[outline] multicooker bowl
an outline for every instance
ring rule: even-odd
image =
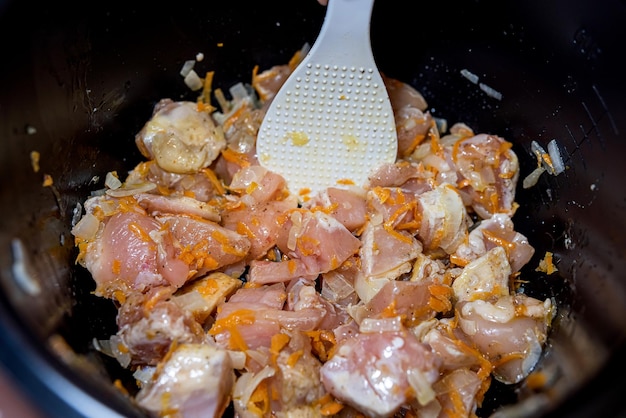
[[[100,184],[91,180],[108,172],[130,170],[140,159],[133,136],[150,116],[154,104],[162,97],[196,99],[178,73],[184,61],[204,53],[199,71],[216,70],[214,85],[225,90],[237,81],[249,81],[255,64],[262,69],[285,62],[306,42],[312,44],[321,26],[325,8],[313,0],[281,0],[264,2],[207,1],[136,6],[131,3],[97,2],[78,6],[56,2],[38,3],[0,0],[0,196],[0,357],[5,370],[44,412],[53,417],[144,416],[111,382],[133,379],[117,363],[93,350],[92,339],[106,338],[115,331],[115,310],[110,301],[92,296],[93,283],[88,273],[74,263],[76,254],[70,232],[75,206]],[[516,228],[527,236],[537,251],[525,271],[525,292],[536,297],[553,297],[560,306],[539,368],[550,380],[543,390],[492,384],[479,415],[581,417],[618,415],[623,409],[624,386],[615,382],[625,374],[626,296],[626,87],[623,60],[626,37],[626,3],[622,0],[501,2],[492,0],[417,2],[379,0],[375,6],[371,31],[375,56],[383,73],[412,84],[424,95],[434,116],[467,123],[476,131],[498,134],[513,142],[524,178],[538,164],[529,144],[534,141],[544,146],[556,139],[567,169],[558,176],[544,174],[534,187],[518,190],[519,209],[514,218]],[[547,275],[533,270],[546,251],[553,252],[559,274]],[[34,172],[30,152],[40,152],[40,171]],[[477,76],[491,91],[463,76],[463,69]],[[43,187],[43,174],[50,174],[54,186]]]

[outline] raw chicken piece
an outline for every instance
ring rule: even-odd
[[[503,247],[494,247],[485,254],[464,267],[462,273],[454,281],[452,285],[456,299],[460,301],[481,299],[485,299],[495,296],[503,296],[509,294],[509,280],[511,273],[511,269]]]
[[[222,416],[231,399],[231,394],[235,379],[235,375],[229,354],[224,350],[209,344],[199,344],[182,344],[175,348],[159,365],[151,381],[137,393],[136,400],[139,405],[157,416],[178,416],[186,418],[218,418]]]
[[[431,385],[439,378],[439,360],[426,345],[422,344],[411,334],[405,330],[395,332],[382,332],[360,333],[339,343],[334,355],[321,367],[321,378],[325,388],[338,399],[356,408],[370,417],[390,417],[404,404],[416,398],[424,405],[435,398]]]
[[[462,262],[470,262],[483,255],[489,250],[496,246],[500,246],[505,249],[511,268],[511,272],[517,272],[531,259],[535,251],[525,236],[514,230],[513,222],[508,214],[494,214],[491,218],[483,220],[469,233],[468,240],[460,245],[455,252],[455,257]]]
[[[273,200],[266,202],[252,202],[248,204],[241,202],[223,214],[223,226],[246,237],[250,243],[250,248],[245,258],[246,261],[256,260],[262,258],[272,248],[276,245],[278,237],[285,232],[286,214],[297,208],[297,199],[285,199],[283,200]]]
[[[503,383],[510,384],[518,383],[530,373],[540,358],[547,336],[548,327],[553,317],[554,311],[550,298],[542,301],[520,294],[503,296],[492,302],[480,300],[459,303],[459,327],[468,338],[494,365],[493,376]]]
[[[216,197],[224,194],[224,190],[222,185],[213,171],[207,168],[203,169],[196,173],[186,174],[173,173],[165,170],[158,165],[155,160],[150,160],[138,164],[128,175],[125,181],[126,184],[138,184],[147,182],[158,185],[160,195],[175,196],[183,196],[192,197],[202,202],[207,202]]]
[[[330,187],[314,196],[314,198],[304,203],[303,207],[313,210],[322,210],[336,219],[352,232],[359,230],[365,224],[367,215],[366,198],[366,194],[364,190],[356,187],[348,188]]]
[[[240,261],[246,256],[250,246],[249,240],[244,236],[211,221],[185,216],[167,215],[158,217],[160,224],[174,236],[182,249],[179,258],[187,263],[191,271],[192,277],[199,277],[207,273]]]
[[[96,294],[106,297],[113,297],[116,292],[141,291],[157,286],[170,284],[179,287],[188,279],[189,267],[176,257],[173,237],[166,231],[161,231],[161,226],[155,219],[144,214],[140,208],[136,211],[132,209],[136,202],[131,197],[125,201],[124,205],[132,210],[117,211],[109,217],[104,218],[98,232],[86,246],[82,263],[90,272],[97,285]],[[117,206],[117,202],[100,200],[95,207],[112,204]],[[97,210],[92,207],[90,211]]]
[[[278,236],[277,241],[277,247],[288,256],[289,260],[276,262],[266,261],[252,261],[248,280],[254,283],[272,283],[281,281],[285,282],[300,277],[314,278],[318,275],[338,268],[342,263],[358,251],[361,243],[346,227],[334,218],[320,211],[294,210],[290,214],[283,227],[287,232]]]
[[[269,171],[264,167],[257,165],[253,165],[244,167],[235,173],[229,186],[230,189],[241,194],[248,194],[253,198],[255,203],[259,203],[273,201],[286,196],[285,188],[286,183],[283,177],[275,173]]]
[[[214,206],[187,196],[164,196],[155,194],[141,193],[134,196],[140,206],[147,210],[153,216],[167,214],[183,214],[196,216],[211,221],[220,222],[220,215],[218,209]]]
[[[361,261],[361,269],[355,279],[354,287],[361,300],[367,303],[387,283],[410,271],[414,259],[421,253],[422,247],[420,243],[416,238],[404,231],[391,230],[382,224],[375,224],[368,222],[362,235],[362,244],[359,254]]]
[[[268,365],[263,369],[257,371],[253,369],[249,372],[245,373],[236,381],[234,402],[236,415],[243,418],[248,417],[270,416],[283,417],[311,417],[320,416],[319,406],[316,402],[324,395],[324,389],[319,378],[321,363],[312,353],[310,340],[306,334],[297,332],[280,332],[273,337],[267,361]]]
[[[155,160],[162,169],[170,172],[182,174],[195,173],[208,166],[218,157],[221,150],[225,148],[226,142],[221,128],[216,126],[209,113],[198,110],[198,105],[194,102],[176,102],[169,99],[162,99],[155,107],[151,118],[136,136],[135,141],[142,154],[150,160]]]
[[[482,382],[475,372],[465,368],[459,368],[446,374],[439,380],[432,385],[437,398],[425,406],[417,405],[414,410],[419,418],[433,417],[440,418],[446,418],[469,417],[475,416],[477,405],[476,397],[481,387]]]
[[[512,216],[515,211],[515,189],[519,175],[519,166],[517,157],[511,148],[511,143],[498,136],[484,134],[480,134],[469,138],[459,140],[452,149],[452,158],[458,170],[459,176],[459,189],[468,195],[471,201],[471,206],[480,217],[487,218],[496,213],[504,213]]]
[[[410,326],[432,318],[436,315],[437,311],[431,307],[429,303],[432,296],[430,289],[431,283],[420,283],[408,281],[396,280],[392,280],[385,283],[379,291],[366,303],[354,306],[349,309],[352,316],[359,324],[366,318],[382,318],[392,316],[401,316],[405,325]],[[452,296],[452,290],[447,292]]]
[[[118,331],[116,335],[119,339],[120,349],[130,357],[131,364],[150,365],[155,365],[162,360],[173,344],[190,343],[202,343],[205,339],[205,335],[201,326],[190,313],[169,299],[172,289],[165,288],[163,289],[154,289],[145,295],[136,293],[130,294],[118,311],[117,320]]]
[[[444,184],[431,191],[426,192],[418,196],[418,201],[420,205],[421,215],[421,221],[418,236],[422,241],[426,249],[435,249],[440,248],[449,254],[453,253],[466,237],[468,221],[466,211],[464,207],[463,202],[456,189],[449,185]]]

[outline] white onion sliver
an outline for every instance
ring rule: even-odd
[[[479,88],[489,96],[497,100],[501,100],[502,98],[502,94],[489,86],[483,83],[479,83]]]
[[[523,189],[527,189],[535,185],[545,170],[544,166],[540,166],[533,170],[529,175],[524,178],[523,183]]]
[[[149,383],[152,379],[157,368],[153,366],[144,366],[146,367],[141,367],[136,370],[133,374],[133,376],[137,381],[141,383],[141,385],[145,385]]]
[[[76,225],[72,228],[71,233],[77,238],[85,240],[89,240],[94,239],[96,235],[99,228],[100,222],[98,218],[91,213],[87,213],[80,219]]]
[[[416,393],[416,397],[420,405],[424,406],[430,402],[435,398],[435,393],[430,383],[424,373],[417,369],[413,368],[407,370],[407,379],[410,385],[415,392]]]
[[[110,340],[99,340],[95,338],[93,338],[92,343],[95,349],[100,352],[110,357],[114,357],[113,353],[111,349]]]
[[[193,60],[188,60],[186,61],[185,61],[180,71],[180,75],[184,77],[187,77],[188,75],[194,67],[195,63],[195,61]]]
[[[293,224],[289,231],[288,237],[287,248],[295,252],[297,239],[302,231],[301,232],[302,226],[302,214],[299,212],[293,212],[291,216],[291,220]]]
[[[185,84],[192,90],[194,91],[199,90],[203,87],[203,83],[202,80],[194,70],[191,70],[184,79]]]
[[[126,368],[130,365],[131,357],[130,352],[125,346],[120,337],[116,335],[112,335],[110,341],[110,348],[112,352],[114,357],[115,357],[122,367]]]
[[[227,352],[230,357],[234,369],[242,370],[245,366],[246,361],[247,357],[245,352],[240,351],[236,350],[227,350]]]
[[[238,378],[233,391],[233,398],[235,399],[243,405],[247,405],[252,394],[259,384],[265,379],[271,377],[275,374],[275,369],[267,365],[256,374],[250,373],[244,373]]]
[[[105,181],[105,186],[110,189],[117,189],[121,187],[122,183],[117,176],[112,173],[113,172],[109,172],[106,174]]]
[[[565,169],[564,163],[562,159],[559,147],[555,139],[554,139],[549,142],[547,147],[548,149],[548,153],[552,162],[554,171],[554,175],[557,175],[563,172]]]
[[[479,79],[479,77],[473,73],[466,69],[462,69],[460,72],[463,77],[467,79],[474,84],[477,84]]]
[[[210,307],[207,302],[198,291],[194,290],[189,292],[178,295],[172,297],[172,301],[182,309],[189,312],[198,313],[202,313]]]
[[[127,184],[120,188],[115,190],[110,189],[106,191],[106,194],[112,197],[125,197],[147,192],[154,190],[157,186],[153,183],[145,182],[147,183],[141,183],[133,184],[129,185]]]

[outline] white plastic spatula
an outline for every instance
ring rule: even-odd
[[[346,184],[364,185],[372,171],[384,163],[395,161],[397,150],[397,136],[393,113],[386,89],[373,57],[370,40],[370,22],[374,0],[329,0],[325,18],[319,36],[307,55],[289,77],[273,99],[264,118],[257,137],[257,155],[261,165],[283,176],[291,192],[297,194],[308,192],[313,195],[331,186]]]

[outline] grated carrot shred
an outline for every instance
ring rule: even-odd
[[[540,260],[538,266],[535,271],[543,272],[550,275],[558,271],[558,268],[554,265],[553,258],[553,253],[548,251],[547,251],[544,256],[542,260]]]
[[[452,409],[448,408],[443,408],[449,418],[463,418],[468,416],[468,412],[463,401],[463,398],[459,390],[455,388],[450,385],[448,388],[448,392],[449,398],[452,404]]]
[[[428,306],[432,309],[437,312],[443,312],[441,313],[448,312],[452,307],[452,306],[451,302],[447,299],[435,296],[431,296],[428,302]]]
[[[128,390],[124,387],[120,379],[115,379],[113,383],[114,387],[127,397],[129,394]]]
[[[220,195],[225,195],[226,191],[224,186],[221,180],[219,180],[217,176],[213,170],[209,168],[205,168],[200,171],[207,177],[214,187],[216,192]]]
[[[484,237],[490,242],[496,245],[504,248],[507,255],[508,256],[513,249],[514,251],[516,244],[501,237],[486,229],[483,229],[482,232]]]
[[[397,310],[396,307],[397,302],[395,299],[383,309],[380,314],[382,318],[390,318],[398,316]]]
[[[256,235],[255,235],[249,227],[244,223],[240,221],[238,221],[236,225],[236,232],[240,234],[240,235],[244,235],[251,239],[254,239]]]
[[[322,416],[328,416],[335,415],[343,409],[344,405],[333,397],[330,393],[326,393],[326,394],[317,400],[315,404],[320,406],[320,412]]]
[[[393,236],[397,239],[406,243],[411,244],[413,243],[413,240],[411,236],[405,235],[396,230],[389,222],[384,222],[383,227],[389,234]]]
[[[527,386],[531,389],[535,390],[543,388],[547,383],[547,377],[545,373],[540,371],[533,371],[527,376],[526,381]]]
[[[203,111],[210,113],[214,112],[216,109],[211,103],[212,86],[214,75],[214,71],[210,71],[206,73],[203,84],[203,90],[198,102],[198,110]]]
[[[234,112],[224,121],[223,126],[223,130],[226,132],[230,129],[235,122],[240,118],[247,109],[247,107],[245,106],[241,106]]]
[[[349,179],[339,179],[338,181],[337,179],[337,184],[344,185],[353,185],[355,184],[353,180]]]
[[[251,182],[247,187],[246,190],[246,194],[252,194],[253,192],[259,188],[259,184],[255,182]]]
[[[303,356],[303,350],[301,349],[294,352],[288,357],[287,361],[287,365],[291,367],[294,367],[299,359]]]
[[[385,203],[389,198],[391,194],[391,190],[390,189],[377,186],[373,189],[372,190],[378,199],[381,203]]]
[[[254,390],[248,401],[247,408],[250,412],[254,413],[257,416],[266,416],[269,412],[270,406],[270,402],[268,386],[267,382],[263,379]]]
[[[465,259],[453,254],[452,253],[449,257],[449,259],[451,263],[461,267],[465,267],[468,263],[469,265],[469,260]]]
[[[344,407],[344,405],[336,401],[332,401],[322,405],[320,412],[323,416],[330,416],[338,414]]]
[[[325,330],[317,329],[319,330],[305,331],[305,333],[311,340],[311,344],[312,352],[323,362],[327,361],[333,355],[337,342],[334,333],[330,330]]]
[[[246,309],[240,309],[233,312],[227,316],[222,318],[217,319],[209,331],[209,335],[215,335],[225,331],[228,331],[235,328],[239,325],[250,325],[254,323],[256,318],[254,310]]]
[[[412,138],[412,139],[409,145],[404,151],[402,154],[403,157],[407,157],[413,153],[417,147],[419,145],[423,142],[426,137],[424,134],[418,133]]]
[[[222,245],[222,249],[225,253],[234,255],[239,256],[243,256],[247,253],[243,250],[239,249],[232,245],[230,243],[227,236],[221,232],[217,230],[212,232],[211,237],[213,238]]]
[[[320,241],[316,239],[309,236],[301,236],[297,238],[296,244],[301,253],[305,256],[309,256],[315,254],[320,245]]]
[[[129,223],[128,227],[133,234],[140,239],[145,242],[152,242],[152,240],[147,232],[140,226],[136,223],[134,222],[130,222],[132,223]]]
[[[290,274],[294,274],[297,268],[297,263],[295,260],[291,259],[287,261],[288,269]]]
[[[250,166],[250,162],[245,154],[240,153],[236,152],[229,148],[225,148],[227,149],[222,150],[222,154],[223,158],[227,161],[238,165],[241,167],[246,167]]]
[[[230,336],[229,341],[229,348],[233,350],[238,350],[244,352],[248,350],[248,346],[243,337],[237,328],[231,328],[229,331]]]
[[[276,364],[276,360],[281,350],[289,343],[290,339],[289,335],[282,333],[274,334],[271,339],[270,352],[272,355],[272,364]]]
[[[42,185],[45,187],[49,187],[53,185],[53,179],[51,175],[49,174],[44,174],[43,179]]]
[[[118,275],[120,274],[121,270],[121,261],[118,259],[114,259],[112,263],[112,267],[111,267],[113,274]]]

